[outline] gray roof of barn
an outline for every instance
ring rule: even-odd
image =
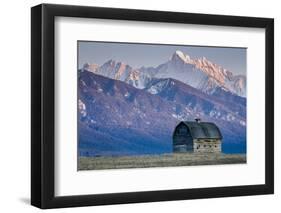
[[[210,139],[222,139],[222,135],[219,129],[214,123],[208,122],[198,122],[184,121],[186,122],[182,122],[189,128],[191,134],[194,139],[205,139],[203,138]]]

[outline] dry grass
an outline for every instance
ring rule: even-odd
[[[237,164],[246,163],[246,154],[220,154],[206,153],[202,154],[192,153],[178,153],[176,154],[150,155],[136,156],[114,157],[80,157],[78,163],[78,170],[94,170],[111,169],[134,168],[162,167],[181,166],[207,165],[230,164]]]

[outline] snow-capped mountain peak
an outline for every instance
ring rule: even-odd
[[[191,60],[190,56],[183,53],[182,51],[178,50],[173,54],[173,57],[172,55],[171,60],[180,60],[184,62],[185,63],[190,63],[191,61]]]
[[[85,63],[82,68],[82,70],[90,71],[91,72],[96,73],[99,67],[99,66],[100,65],[96,64]]]

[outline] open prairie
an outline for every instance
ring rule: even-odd
[[[136,156],[112,157],[78,157],[78,170],[94,170],[113,169],[136,168],[161,167],[184,166],[207,165],[230,164],[239,164],[246,163],[246,154],[229,154],[197,153],[179,153],[175,154],[150,155]]]

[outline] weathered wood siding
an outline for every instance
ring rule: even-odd
[[[177,127],[174,132],[173,139],[173,152],[192,152],[193,150],[193,139],[191,136],[189,129],[183,124],[178,126]]]

